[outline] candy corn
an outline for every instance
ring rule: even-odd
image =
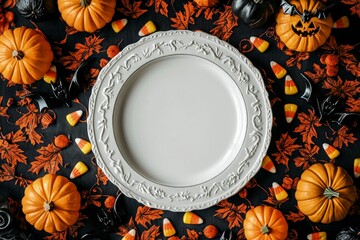
[[[277,78],[280,79],[286,75],[287,73],[286,69],[281,66],[281,65],[274,61],[272,61],[271,60],[270,65],[272,69],[272,70]]]
[[[327,238],[327,233],[325,232],[315,232],[317,233],[312,233],[307,235],[307,239],[310,240],[326,240]]]
[[[128,233],[126,233],[124,237],[123,236],[122,240],[135,240],[136,232],[136,230],[135,229],[131,229]]]
[[[354,176],[355,178],[359,178],[360,176],[360,158],[356,158],[354,161]]]
[[[76,138],[75,141],[80,150],[85,154],[89,153],[91,151],[92,147],[91,143],[85,140],[78,138]]]
[[[78,110],[76,111],[71,113],[66,116],[66,119],[71,126],[75,126],[76,124],[80,119],[83,113],[83,111],[82,110]]]
[[[163,223],[163,234],[165,237],[169,237],[174,235],[176,232],[176,231],[171,222],[166,218],[164,218]]]
[[[138,34],[139,34],[140,37],[145,36],[152,33],[156,31],[156,27],[154,23],[152,21],[148,21],[140,30]]]
[[[269,42],[266,41],[260,38],[252,36],[251,38],[250,36],[250,40],[253,45],[261,52],[265,52],[269,46]]]
[[[281,201],[285,200],[288,196],[287,192],[283,189],[283,187],[278,184],[279,183],[273,182],[272,186],[275,194],[275,198],[279,201]]]
[[[333,28],[348,28],[349,26],[349,20],[347,16],[343,16],[333,23]]]
[[[286,120],[287,123],[291,123],[294,118],[297,111],[298,106],[296,104],[292,104],[290,102],[289,104],[285,104],[284,107],[285,116]]]
[[[286,75],[285,80],[285,94],[288,95],[293,95],[297,93],[298,93],[298,89],[295,83],[292,78],[288,75]]]
[[[48,84],[55,83],[57,78],[57,70],[55,65],[52,65],[48,71],[47,71],[43,77],[44,81],[48,83]]]
[[[340,155],[340,152],[334,147],[326,143],[323,143],[323,148],[330,159],[334,159]]]
[[[113,29],[116,33],[120,32],[126,25],[128,21],[128,20],[124,18],[125,19],[122,19],[115,21],[112,22],[111,25]]]
[[[262,163],[262,168],[272,173],[276,173],[276,169],[274,164],[270,157],[267,155],[266,155],[263,160]]]
[[[88,171],[88,167],[82,162],[80,160],[75,166],[72,171],[70,175],[70,179],[73,179],[82,175]]]
[[[185,214],[183,216],[183,222],[186,224],[201,224],[203,223],[203,219],[201,218],[197,215],[191,212],[185,212]]]

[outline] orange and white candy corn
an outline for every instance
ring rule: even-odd
[[[285,94],[288,95],[293,95],[297,93],[298,93],[298,89],[295,83],[292,78],[288,75],[286,75],[285,80]]]
[[[117,20],[112,22],[111,25],[113,29],[116,33],[120,32],[127,24],[128,20],[124,18],[124,19]]]
[[[330,145],[327,143],[323,143],[323,148],[330,159],[334,159],[340,155],[340,153],[336,148],[331,145]]]
[[[327,233],[325,232],[315,232],[317,233],[312,233],[307,235],[307,239],[310,240],[326,240],[327,238]]]
[[[151,20],[147,22],[140,30],[138,34],[142,37],[143,36],[145,36],[155,32],[156,31],[156,27],[154,23]]]
[[[165,237],[169,237],[175,235],[176,231],[172,224],[169,220],[170,219],[164,218],[163,223],[163,234]]]
[[[349,20],[347,16],[343,16],[337,20],[333,23],[333,28],[348,28],[349,26]]]
[[[354,161],[354,176],[355,178],[359,178],[360,176],[360,158],[356,158]]]
[[[276,169],[274,164],[270,157],[267,155],[266,155],[263,160],[262,163],[262,168],[272,173],[276,173]]]
[[[201,224],[203,223],[203,219],[201,218],[197,215],[192,212],[185,212],[183,216],[183,222],[186,224]]]
[[[76,138],[75,141],[80,150],[85,154],[87,154],[91,151],[92,147],[91,143],[85,140],[80,138]]]
[[[46,83],[51,84],[51,83],[55,83],[57,79],[57,69],[55,65],[52,65],[48,71],[47,71],[43,77],[43,79]]]
[[[123,236],[122,240],[135,240],[136,232],[136,230],[135,229],[131,229],[128,233],[126,233],[124,237]]]
[[[286,75],[287,73],[286,69],[281,66],[281,65],[274,61],[271,61],[270,64],[272,70],[277,78],[280,79]]]
[[[275,197],[278,201],[282,201],[286,199],[287,197],[288,199],[288,193],[284,190],[282,186],[280,186],[277,182],[273,182],[272,187],[274,191],[275,195]]]
[[[74,167],[70,175],[70,179],[73,179],[78,177],[82,175],[88,171],[88,168],[83,162],[79,161]]]
[[[250,40],[253,45],[261,52],[262,52],[262,53],[266,51],[269,46],[269,42],[266,41],[258,37],[256,37],[252,36],[251,38],[250,36]]]
[[[286,121],[287,123],[291,123],[293,120],[297,111],[298,106],[295,104],[294,104],[289,103],[284,105],[284,110]]]
[[[67,115],[66,114],[66,119],[71,126],[75,126],[80,119],[83,113],[83,111],[82,110],[78,110],[76,111],[71,113]]]

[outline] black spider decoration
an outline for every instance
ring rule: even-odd
[[[49,94],[37,92],[32,92],[23,96],[22,98],[28,97],[37,102],[39,106],[39,111],[42,112],[42,110],[55,108],[61,106],[65,104],[69,108],[71,105],[71,101],[75,98],[85,85],[86,81],[86,72],[88,69],[89,65],[93,60],[93,58],[89,58],[79,65],[73,76],[69,85],[64,81],[62,77],[58,77],[55,83],[51,83],[52,94],[50,97]],[[57,67],[60,68],[60,66]]]
[[[308,78],[303,74],[301,74],[305,81],[305,90],[301,98],[310,103],[316,112],[319,116],[319,122],[323,122],[326,119],[330,118],[334,122],[340,125],[344,124],[346,119],[355,118],[360,118],[360,113],[356,112],[344,112],[344,99],[331,95],[330,95],[323,99],[319,95],[318,91],[314,92],[312,84]]]

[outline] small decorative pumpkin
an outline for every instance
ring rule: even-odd
[[[57,9],[56,4],[56,0],[17,0],[16,5],[17,8],[20,14],[29,19],[33,21],[38,21],[46,19],[52,16],[53,16]]]
[[[290,4],[287,0],[282,0],[281,5],[281,9],[276,18],[276,23],[275,30],[280,39],[289,49],[301,52],[312,52],[325,43],[327,39],[330,35],[333,24],[333,20],[328,13],[328,9],[332,6],[326,7],[321,1],[315,0],[291,0]]]
[[[254,208],[247,211],[244,222],[244,231],[246,239],[251,240],[271,239],[276,240],[286,240],[288,233],[288,225],[282,213],[278,210],[272,207],[268,206],[258,206]]]
[[[110,22],[115,12],[116,0],[62,0],[58,0],[58,7],[60,12],[63,19],[69,26],[73,27],[79,31],[84,31],[92,33],[99,29],[103,27],[109,22]]]
[[[310,220],[314,222],[329,223],[344,219],[353,203],[355,202],[357,196],[356,192],[356,188],[353,184],[353,180],[344,169],[338,166],[335,166],[331,163],[320,164],[322,163],[316,163],[302,173],[301,178],[297,184],[297,188],[295,193],[295,197],[298,202],[298,206],[301,212],[308,216]]]
[[[81,199],[80,195],[74,183],[71,182],[66,178],[62,176],[57,176],[53,174],[48,174],[43,177],[37,179],[26,187],[24,196],[22,200],[22,209],[25,215],[26,220],[38,230],[44,230],[49,233],[65,230],[76,222],[79,216],[79,212]]]
[[[358,228],[348,227],[348,228],[341,230],[338,234],[337,233],[336,240],[360,240],[360,229]]]
[[[13,30],[11,29],[6,30],[0,37],[0,73],[2,73],[4,78],[18,84],[31,84],[43,77],[50,67],[53,59],[53,53],[49,43],[42,34],[32,29],[25,27],[18,27]]]
[[[219,0],[194,0],[194,2],[198,5],[196,6],[203,7],[212,7],[218,4],[219,2]]]
[[[273,15],[276,9],[276,4],[275,0],[233,0],[232,5],[232,11],[247,25],[251,27],[256,28],[261,26],[265,24],[269,18]]]

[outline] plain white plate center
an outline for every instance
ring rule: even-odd
[[[114,126],[117,143],[128,164],[136,171],[144,177],[163,185],[176,187],[191,186],[205,182],[224,171],[234,159],[243,144],[247,122],[245,103],[237,86],[232,78],[222,69],[213,63],[200,57],[181,55],[175,55],[156,59],[138,69],[128,80],[122,89],[116,104],[114,116]]]

